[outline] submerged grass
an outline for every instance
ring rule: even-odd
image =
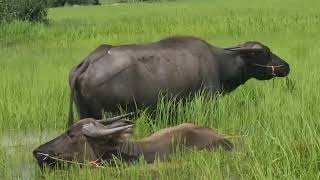
[[[149,179],[157,177],[161,179],[319,179],[320,175],[319,115],[320,79],[319,72],[320,40],[320,22],[319,1],[311,0],[302,2],[297,0],[275,1],[219,1],[191,1],[181,2],[124,4],[111,6],[54,8],[49,10],[50,25],[33,24],[18,22],[0,26],[0,130],[0,179],[37,179],[43,177],[47,179],[102,179],[106,178],[125,179]],[[67,119],[69,97],[68,74],[72,66],[79,62],[91,51],[100,44],[142,43],[159,40],[165,36],[182,34],[198,36],[217,46],[223,47],[240,43],[250,40],[262,41],[292,66],[289,79],[279,78],[269,81],[250,80],[229,95],[213,100],[200,93],[196,98],[185,104],[162,100],[159,104],[156,116],[151,116],[148,112],[141,113],[136,122],[136,138],[144,137],[157,130],[184,122],[190,122],[211,127],[228,136],[232,142],[236,144],[236,150],[232,153],[202,151],[173,156],[171,161],[145,165],[143,160],[136,165],[127,167],[120,163],[118,168],[93,169],[74,166],[67,170],[40,172],[32,158],[32,150],[37,146],[62,132]],[[24,138],[31,132],[35,132],[30,141]],[[48,135],[43,132],[53,132]]]

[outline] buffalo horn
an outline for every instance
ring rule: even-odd
[[[234,51],[241,52],[257,52],[264,51],[264,49],[260,47],[253,47],[251,48],[239,46],[234,46],[232,47],[224,48],[224,50]]]
[[[83,133],[88,136],[91,137],[99,137],[104,136],[111,135],[118,132],[122,131],[129,128],[133,127],[133,125],[122,126],[120,127],[110,128],[110,129],[98,127],[93,124],[94,123],[88,123],[90,124],[85,124],[82,129]]]
[[[131,116],[135,114],[134,112],[130,112],[130,113],[125,114],[109,118],[105,118],[101,120],[96,120],[100,123],[105,124],[110,124],[115,122],[121,119],[125,118],[129,116]]]
[[[107,126],[109,128],[113,128],[117,127],[122,126],[133,124],[133,122],[129,120],[125,119],[121,119],[123,120],[120,120]]]

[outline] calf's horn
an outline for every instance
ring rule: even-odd
[[[121,119],[131,116],[135,114],[134,112],[130,112],[130,113],[125,114],[109,118],[105,118],[101,120],[96,120],[100,123],[105,124],[110,124],[115,122]]]
[[[90,124],[85,124],[82,129],[83,133],[88,136],[91,137],[99,137],[104,136],[111,135],[118,132],[122,131],[129,128],[133,127],[133,125],[130,125],[118,127],[107,129],[109,128],[103,128],[95,126],[93,123],[88,123]]]

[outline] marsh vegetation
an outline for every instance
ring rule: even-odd
[[[320,82],[319,70],[320,42],[320,3],[315,0],[309,0],[302,2],[298,0],[273,1],[221,1],[190,1],[183,2],[147,3],[93,6],[52,8],[48,12],[49,24],[30,23],[18,21],[0,26],[0,139],[0,179],[34,179],[44,176],[48,179],[99,179],[111,177],[121,179],[150,179],[156,176],[162,179],[318,179],[320,166],[319,122]],[[170,162],[159,162],[147,166],[143,160],[131,167],[121,163],[115,168],[99,168],[71,166],[68,170],[46,171],[41,173],[32,155],[32,149],[63,132],[67,119],[69,97],[68,74],[72,66],[78,63],[91,51],[102,43],[115,44],[152,42],[174,34],[198,36],[217,46],[223,47],[251,40],[261,41],[290,64],[291,70],[289,78],[277,78],[272,81],[251,80],[227,96],[214,100],[201,95],[185,105],[180,104],[173,112],[173,102],[160,102],[155,120],[151,122],[149,113],[142,113],[136,120],[136,138],[144,137],[160,129],[186,121],[219,129],[220,133],[228,135],[230,139],[237,146],[234,153],[218,152],[214,153],[205,151],[174,155]]]

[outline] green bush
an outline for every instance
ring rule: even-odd
[[[80,5],[85,4],[83,5],[91,4],[98,5],[99,3],[100,5],[99,0],[67,0],[67,3],[71,5],[76,5],[74,4]]]
[[[161,2],[164,0],[119,0],[119,3],[128,3],[143,2]]]
[[[50,3],[50,7],[57,7],[64,6],[66,4],[67,0],[51,0]]]
[[[47,0],[0,0],[0,21],[1,23],[6,22],[10,22],[15,20],[19,20],[35,22],[43,22],[47,21]]]
[[[55,7],[64,6],[65,4],[74,5],[90,5],[88,4],[98,5],[100,4],[99,0],[51,0],[51,4],[50,2],[51,7]]]

